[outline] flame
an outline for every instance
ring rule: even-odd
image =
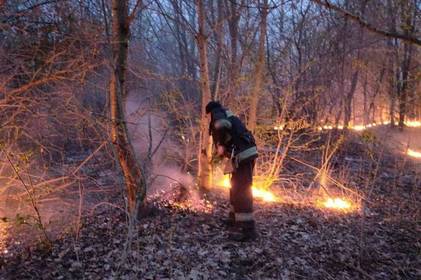
[[[231,186],[229,175],[224,175],[222,180],[220,184],[217,183],[218,186],[221,186],[225,188],[230,188]]]
[[[366,126],[362,125],[353,125],[355,126],[350,126],[350,128],[356,131],[362,131],[366,129]]]
[[[407,155],[415,158],[421,158],[421,152],[413,150],[414,149],[408,149],[407,151]]]
[[[313,207],[332,210],[345,213],[350,213],[358,210],[359,208],[358,204],[354,203],[351,199],[338,197],[328,197],[324,199],[317,198],[317,196],[313,196],[311,200],[315,201],[315,204],[311,203],[309,204]],[[253,196],[262,200],[266,202],[281,202],[280,198],[273,193],[260,186],[258,181],[256,186],[254,183],[252,187]],[[231,187],[230,183],[230,179],[228,175],[220,176],[220,179],[216,180],[216,186],[226,189],[228,189]]]
[[[350,201],[340,198],[328,198],[324,201],[323,202],[323,206],[326,208],[334,209],[339,210],[349,210],[352,208],[352,204]]]
[[[256,183],[257,182],[253,183],[252,188],[253,197],[258,198],[266,202],[275,202],[279,201],[279,198],[274,194],[268,190],[265,189],[258,185],[260,184]],[[230,178],[229,175],[224,175],[221,179],[217,180],[216,181],[216,186],[218,186],[227,189],[231,188]]]
[[[351,200],[346,198],[336,197],[327,197],[327,198],[316,200],[316,207],[333,211],[341,212],[346,213],[350,213],[358,210],[359,208],[358,204],[356,204]]]
[[[406,126],[409,127],[421,127],[421,121],[419,120],[406,120],[405,123]]]
[[[285,125],[286,124],[281,124],[277,126],[274,126],[274,130],[283,130]]]
[[[341,211],[348,212],[352,211],[357,209],[356,205],[355,205],[349,200],[344,198],[336,197],[326,197],[327,195],[325,187],[329,185],[328,184],[329,178],[330,178],[327,171],[326,170],[322,170],[320,176],[320,185],[324,187],[323,189],[325,192],[324,199],[319,200],[315,198],[316,202],[316,206],[320,208],[324,208]]]
[[[375,122],[364,125],[362,124],[350,125],[349,128],[350,129],[357,131],[363,131],[367,129],[367,128],[371,128],[380,125],[386,125],[390,124],[390,121],[384,121],[377,123]],[[341,130],[345,129],[343,125],[334,126],[334,125],[327,124],[325,125],[319,126],[318,125],[317,130],[321,131],[324,130],[331,130],[336,129]],[[421,120],[406,120],[404,124],[408,127],[421,127]]]
[[[252,186],[252,189],[253,197],[259,198],[267,202],[274,202],[278,201],[278,199],[274,194],[269,191],[258,188],[254,186]]]

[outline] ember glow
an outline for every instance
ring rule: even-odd
[[[265,189],[259,186],[259,184],[255,182],[252,187],[253,197],[260,199],[266,202],[275,202],[279,201],[279,197],[278,197],[274,194],[268,190]],[[221,179],[217,180],[216,179],[216,184],[218,187],[222,187],[226,189],[227,189],[231,188],[230,179],[229,175],[224,175]]]
[[[189,211],[205,213],[212,213],[213,207],[211,203],[207,201],[196,202],[194,201],[186,201],[184,202],[173,202],[172,201],[171,206],[181,211]]]
[[[417,158],[421,158],[421,153],[420,151],[416,151],[412,149],[408,149],[407,151],[407,155],[411,157]]]
[[[8,237],[8,224],[2,221],[0,221],[0,255],[3,254],[7,254],[8,252],[7,247],[6,249],[5,241]]]

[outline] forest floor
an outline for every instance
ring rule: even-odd
[[[352,135],[338,152],[333,166],[346,165],[348,186],[352,186],[364,196],[360,211],[346,213],[316,208],[305,200],[311,197],[312,191],[285,187],[272,188],[282,199],[280,203],[256,202],[256,219],[260,236],[257,241],[249,243],[232,242],[227,239],[229,231],[219,222],[229,210],[225,192],[212,193],[207,196],[202,208],[181,207],[171,202],[151,199],[140,222],[133,230],[133,239],[128,243],[128,227],[125,214],[120,210],[110,207],[94,215],[86,215],[78,236],[73,231],[62,235],[49,251],[42,247],[22,249],[10,241],[8,251],[17,253],[3,256],[0,273],[0,279],[421,279],[421,159],[409,159],[401,148],[391,148],[389,139],[407,139],[406,135],[380,130],[371,133],[377,137],[375,148],[361,140],[361,135]],[[290,178],[293,174],[302,173],[303,168],[291,161],[287,163],[283,176]],[[419,136],[420,132],[411,129],[409,133]],[[293,203],[298,198],[301,203]],[[310,183],[312,176],[307,176]]]

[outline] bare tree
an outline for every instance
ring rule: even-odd
[[[198,17],[198,34],[197,32],[196,37],[199,53],[200,75],[201,101],[200,133],[198,164],[198,173],[200,186],[206,189],[212,185],[211,166],[211,152],[212,146],[208,131],[208,125],[209,121],[206,112],[205,108],[207,104],[211,99],[211,92],[209,78],[208,58],[207,47],[208,47],[207,43],[208,37],[205,30],[205,20],[206,18],[203,0],[195,0]]]
[[[267,18],[269,10],[268,4],[268,0],[264,0],[258,3],[262,5],[260,8],[260,16],[261,18],[259,28],[259,38],[257,54],[257,60],[255,65],[253,87],[250,96],[250,107],[248,123],[248,127],[251,131],[255,131],[257,120],[257,108],[259,100],[259,96],[263,89],[262,85],[264,81],[265,57],[265,48],[267,24]]]
[[[239,3],[235,0],[225,0],[225,4],[228,16],[227,17],[229,34],[230,36],[230,49],[231,59],[229,65],[229,84],[228,86],[230,93],[235,94],[238,82],[239,69],[238,58],[238,51],[239,25],[240,15]]]
[[[113,53],[111,65],[112,69],[109,92],[111,120],[111,137],[122,172],[123,172],[127,191],[128,207],[131,214],[136,214],[135,212],[137,203],[141,203],[145,197],[146,190],[141,168],[137,160],[132,146],[129,139],[124,111],[124,100],[127,95],[126,86],[127,61],[128,53],[129,27],[130,26],[128,0],[121,1],[119,0],[113,0],[112,5],[112,47]]]

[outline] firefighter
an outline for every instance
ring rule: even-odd
[[[230,239],[238,241],[251,241],[257,238],[253,213],[252,178],[256,158],[258,157],[257,149],[253,135],[245,126],[238,117],[234,116],[230,111],[225,109],[218,101],[210,101],[206,107],[206,113],[210,114],[211,118],[209,132],[213,139],[217,155],[228,158],[228,163],[233,167],[227,172],[231,173],[231,178],[230,201],[231,207],[226,224],[234,230],[230,235]]]

